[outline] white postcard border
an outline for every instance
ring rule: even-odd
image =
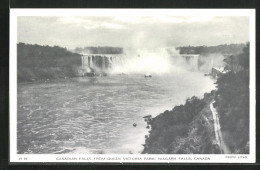
[[[10,91],[9,89],[10,103],[9,105],[10,109],[9,117],[10,141],[9,147],[10,155],[10,162],[15,163],[38,162],[38,163],[49,162],[61,162],[59,163],[67,162],[96,163],[255,163],[255,159],[256,150],[255,152],[256,138],[255,123],[256,110],[255,81],[256,76],[255,71],[255,9],[10,9],[10,40],[9,77]],[[17,57],[17,17],[20,16],[108,16],[119,15],[124,16],[156,16],[162,16],[166,15],[177,16],[250,16],[250,71],[250,154],[222,154],[198,154],[194,155],[186,154],[171,154],[167,155],[157,154],[101,154],[103,155],[97,154],[17,154]]]

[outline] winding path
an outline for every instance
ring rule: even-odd
[[[216,101],[212,101],[214,102],[211,102],[210,107],[213,117],[214,123],[215,135],[217,142],[217,143],[219,146],[221,154],[229,154],[231,153],[229,148],[228,147],[225,143],[223,139],[223,138],[220,125],[219,120],[219,116],[216,110],[213,105],[213,103]]]

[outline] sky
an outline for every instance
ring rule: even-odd
[[[249,17],[243,16],[157,16],[80,16],[54,17],[46,16],[42,17],[36,16],[19,16],[17,22],[18,42],[22,42],[32,44],[47,45],[52,46],[56,45],[70,49],[73,49],[77,47],[96,46],[109,46],[120,47],[143,48],[168,47],[189,46],[200,46],[202,45],[211,46],[223,44],[242,43],[249,41]]]

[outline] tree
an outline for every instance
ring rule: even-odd
[[[242,53],[238,55],[238,61],[241,66],[246,70],[250,69],[249,68],[249,54],[250,44],[248,43],[247,42],[246,47],[243,48],[243,52]]]

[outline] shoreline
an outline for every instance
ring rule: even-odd
[[[145,147],[142,153],[147,154],[227,154],[225,153],[236,154],[238,153],[243,154],[249,153],[249,107],[248,70],[243,70],[239,72],[229,72],[218,78],[215,84],[217,84],[217,88],[209,93],[205,93],[203,98],[199,99],[194,96],[187,100],[185,104],[175,106],[171,111],[167,110],[147,122],[152,128],[151,129],[144,145]],[[215,101],[213,111],[212,109],[211,102]],[[215,125],[216,121],[219,124]],[[216,113],[218,119],[216,120]],[[216,135],[217,132],[220,135]]]
[[[180,142],[188,139],[186,139],[182,137],[184,133],[188,133],[187,130],[191,131],[190,126],[190,124],[193,124],[193,128],[200,125],[196,122],[201,122],[201,115],[203,118],[201,111],[202,111],[208,114],[208,112],[210,102],[214,99],[212,99],[216,90],[217,89],[213,90],[209,93],[205,92],[203,98],[199,100],[196,96],[190,97],[192,98],[187,99],[187,101],[180,105],[176,105],[172,110],[166,110],[162,113],[158,115],[155,117],[151,117],[147,119],[146,120],[147,126],[151,127],[146,136],[146,140],[144,145],[144,149],[141,154],[170,154],[169,151],[165,150],[162,146],[159,146],[160,141],[156,139],[161,138],[160,135],[161,131],[158,135],[157,133],[158,132],[158,128],[163,130],[164,131],[168,129],[163,128],[163,125],[168,123],[167,122],[171,120],[176,123],[171,123],[165,127],[173,125],[177,131],[173,129],[172,133],[175,131],[176,135],[175,135],[172,137],[180,135],[179,139],[178,137],[177,137],[171,145],[176,145],[176,141],[181,140],[178,142]],[[181,120],[176,117],[178,120],[171,118],[170,114],[176,112],[175,116],[176,115],[179,109],[178,108],[185,108],[188,104],[193,102],[194,101],[199,105],[203,105],[191,119],[187,123],[179,124],[179,126],[177,122]],[[209,146],[210,147],[206,150],[213,150],[214,145],[213,148],[208,140],[207,142]],[[166,133],[165,140],[168,140],[167,138],[170,133]],[[178,131],[178,129],[182,131],[184,131],[180,133]],[[164,141],[164,140],[161,140],[161,145]],[[177,146],[173,147],[173,149],[179,147]],[[159,123],[160,120],[165,122]],[[207,111],[203,111],[206,107]],[[212,116],[209,113],[208,117]],[[193,137],[189,140],[194,140]],[[191,136],[193,135],[191,133],[190,136]],[[156,142],[152,141],[155,140]]]
[[[213,99],[215,94],[213,94],[217,91],[217,87],[215,87],[215,88],[205,92],[204,93],[202,96],[195,96],[197,95],[188,98],[186,101],[184,101],[180,104],[173,105],[175,106],[168,110],[164,110],[163,112],[159,113],[154,116],[152,115],[154,114],[147,115],[143,117],[143,118],[146,123],[148,128],[147,133],[145,136],[145,143],[141,145],[145,146],[144,147],[141,153],[142,154],[147,154],[146,149],[147,151],[147,140],[149,140],[151,133],[152,135],[153,127],[152,121],[158,117],[163,117],[163,115],[168,113],[172,111],[177,107],[181,107],[186,105],[187,101],[192,99],[195,98],[199,100],[205,100],[205,98],[210,98],[210,100],[206,101],[206,103],[208,106],[208,108],[210,103]],[[206,77],[207,77],[213,81],[213,84],[216,84],[216,79],[215,79],[211,76],[205,76],[205,74],[203,75]],[[157,153],[152,153],[155,154],[159,154]]]

